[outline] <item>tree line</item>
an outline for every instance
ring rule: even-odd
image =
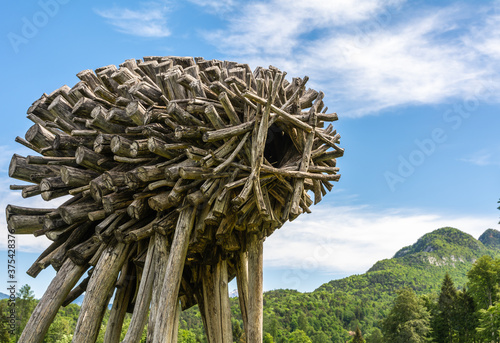
[[[452,279],[448,274],[444,277],[439,294],[418,297],[412,289],[406,288],[400,290],[388,315],[381,323],[381,329],[375,329],[367,339],[366,343],[380,343],[384,342],[407,343],[433,342],[438,343],[469,343],[500,342],[500,259],[494,259],[489,256],[483,256],[476,261],[471,270],[467,273],[468,281],[466,288],[460,290],[455,287]]]

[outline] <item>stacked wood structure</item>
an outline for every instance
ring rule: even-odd
[[[28,118],[35,123],[18,142],[38,153],[30,156],[13,155],[9,170],[9,176],[31,183],[11,186],[25,197],[40,195],[45,201],[68,195],[68,200],[57,208],[39,209],[9,205],[6,210],[9,229],[18,234],[44,235],[53,242],[26,272],[33,277],[50,265],[58,272],[32,315],[19,341],[26,343],[41,342],[58,310],[86,291],[73,339],[77,343],[95,342],[112,294],[114,298],[104,342],[119,342],[125,313],[133,314],[124,342],[138,342],[147,323],[148,342],[176,342],[178,319],[181,311],[198,303],[208,340],[212,343],[233,343],[227,283],[236,276],[247,342],[262,342],[262,286],[263,240],[286,222],[305,212],[334,186],[329,182],[339,180],[336,158],[343,155],[343,149],[338,147],[339,135],[328,122],[337,120],[336,113],[327,113],[321,92],[305,88],[308,77],[285,80],[285,73],[274,67],[251,70],[247,64],[198,58],[167,56],[127,60],[117,68],[113,65],[78,73],[79,82],[72,88],[64,86],[34,102],[28,111]]]

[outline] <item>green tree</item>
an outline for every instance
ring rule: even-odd
[[[366,338],[366,343],[385,343],[385,341],[381,331],[379,328],[375,327],[372,331]]]
[[[467,274],[469,282],[469,289],[479,309],[487,309],[495,303],[498,299],[498,294],[500,290],[499,282],[500,272],[500,260],[495,260],[489,256],[486,255],[479,258]]]
[[[476,307],[473,299],[467,290],[458,292],[452,314],[453,318],[453,329],[455,333],[456,341],[459,343],[463,343],[472,342],[476,335],[476,327],[478,326],[478,322],[476,314]]]
[[[196,336],[195,334],[188,330],[179,329],[178,338],[178,343],[197,343]]]
[[[436,343],[452,343],[453,341],[454,311],[455,301],[457,296],[457,292],[450,275],[446,273],[442,283],[441,289],[438,300],[437,308],[437,312],[433,317],[431,321],[431,325],[433,332],[434,339]]]
[[[312,343],[311,339],[310,339],[304,331],[300,330],[296,330],[291,333],[289,338],[289,342],[294,343]]]
[[[353,337],[349,342],[352,343],[366,343],[366,342],[362,335],[361,331],[358,326],[356,329],[355,333]]]
[[[396,343],[420,343],[429,341],[427,337],[430,331],[430,322],[429,324],[430,315],[424,305],[424,301],[417,297],[413,290],[406,288],[400,290],[389,313],[387,318],[383,322],[383,335],[387,342]]]
[[[317,332],[313,335],[311,337],[312,342],[315,343],[331,343],[332,341],[325,332],[321,331]]]
[[[19,337],[27,323],[27,322],[37,303],[37,301],[34,297],[34,293],[29,285],[25,284],[19,290],[16,295],[16,315],[18,324],[16,327],[16,331],[17,337]]]
[[[9,310],[8,307],[7,300],[1,300],[0,303],[0,342],[9,342],[9,327],[8,318],[7,314]]]
[[[272,334],[266,333],[263,338],[263,343],[273,343],[275,342],[272,336],[270,335]]]
[[[485,342],[489,342],[496,343],[500,342],[500,302],[493,305],[495,306],[490,306],[487,310],[483,309],[479,309],[479,325],[477,328],[478,334]]]
[[[62,338],[55,342],[56,343],[71,343],[72,341],[73,335],[63,335]]]
[[[307,332],[308,328],[308,321],[304,313],[301,313],[298,318],[297,323],[298,321],[298,329],[303,331],[306,332]]]
[[[240,323],[237,319],[231,317],[232,327],[233,340],[237,342],[240,338],[243,332],[243,330]]]
[[[58,342],[64,339],[64,336],[71,335],[73,332],[73,327],[71,322],[69,318],[62,316],[61,313],[58,313],[51,324],[47,333],[44,340],[45,343],[53,343]]]

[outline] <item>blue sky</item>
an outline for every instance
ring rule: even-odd
[[[364,272],[377,260],[391,257],[399,248],[413,243],[421,235],[443,226],[454,226],[477,237],[488,228],[498,228],[497,202],[500,195],[500,115],[500,1],[411,1],[395,0],[321,1],[276,0],[266,1],[98,1],[42,0],[6,3],[0,16],[2,81],[0,85],[3,124],[0,128],[0,203],[4,208],[8,203],[52,207],[59,203],[46,203],[39,199],[23,199],[15,192],[9,191],[8,164],[13,153],[30,153],[13,141],[17,134],[22,137],[31,123],[25,117],[26,109],[44,92],[48,93],[65,84],[74,86],[78,72],[149,55],[197,56],[248,63],[252,67],[274,65],[287,72],[289,77],[309,75],[310,86],[325,92],[325,103],[341,118],[335,124],[346,152],[338,161],[342,177],[331,193],[308,215],[304,215],[275,232],[265,243],[265,289],[290,288],[310,291],[333,278]],[[30,283],[39,297],[55,272],[47,270],[34,280],[24,275],[24,271],[49,242],[42,238],[18,237],[18,277],[20,283]],[[1,234],[6,237],[5,218],[0,218]],[[0,279],[7,276],[4,263],[0,267]],[[3,255],[7,246],[1,238]]]

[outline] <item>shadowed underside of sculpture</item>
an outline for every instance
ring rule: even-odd
[[[227,282],[236,277],[247,342],[262,342],[262,293],[263,241],[284,223],[309,210],[313,202],[307,191],[313,195],[315,204],[334,186],[329,182],[339,180],[336,158],[344,154],[337,145],[341,136],[324,122],[337,120],[337,115],[324,108],[323,93],[304,88],[308,78],[285,80],[285,74],[275,67],[251,69],[245,64],[199,58],[166,56],[124,61],[118,68],[112,65],[77,73],[80,80],[73,88],[63,86],[49,95],[45,94],[28,109],[28,118],[35,123],[18,142],[39,153],[28,157],[13,155],[8,175],[33,185],[14,185],[10,188],[21,190],[24,198],[39,195],[45,200],[69,195],[68,200],[57,208],[39,209],[9,205],[6,210],[9,230],[18,234],[44,235],[53,241],[27,272],[34,277],[51,264],[57,273],[32,315],[19,341],[28,343],[41,342],[60,307],[70,303],[85,291],[85,296],[73,338],[76,343],[95,342],[107,305],[115,294],[104,342],[119,342],[125,313],[132,312],[131,323],[123,342],[138,342],[147,323],[148,342],[176,342],[180,311],[198,304],[209,343],[233,343]]]

